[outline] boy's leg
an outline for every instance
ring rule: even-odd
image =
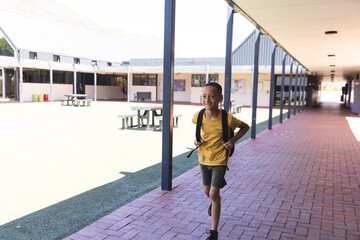
[[[211,186],[210,189],[210,194],[209,194],[212,205],[211,211],[212,225],[211,230],[213,230],[217,231],[218,229],[219,219],[220,217],[221,207],[220,188],[218,188]]]
[[[204,192],[209,199],[210,197],[210,191],[211,185],[203,185],[203,188]]]

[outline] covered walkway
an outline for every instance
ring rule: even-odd
[[[323,103],[321,107],[316,109],[308,109],[275,126],[270,130],[260,133],[256,140],[246,140],[238,145],[229,165],[230,170],[227,174],[228,185],[222,190],[222,214],[220,220],[219,239],[360,239],[360,143],[355,137],[349,126],[346,117],[360,118],[338,104],[332,103]],[[206,216],[209,201],[202,192],[200,169],[196,167],[173,181],[173,191],[164,193],[158,188],[72,235],[66,239],[202,239],[206,238],[205,232],[210,226],[210,217]]]

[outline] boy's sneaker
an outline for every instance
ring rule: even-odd
[[[211,231],[208,231],[205,233],[210,234],[209,237],[205,240],[218,240],[218,232],[213,230],[209,230]]]

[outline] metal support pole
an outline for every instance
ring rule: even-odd
[[[128,68],[127,79],[127,88],[126,86],[127,92],[127,102],[130,102],[130,90],[129,92],[130,88],[130,83],[131,71],[131,67],[129,64]]]
[[[299,91],[299,102],[298,109],[298,113],[300,113],[301,106],[302,96],[303,98],[302,94],[303,78],[302,71],[304,67],[302,65],[302,69],[300,71],[300,76]]]
[[[300,65],[298,63],[296,70],[295,86],[295,91],[294,100],[295,98],[294,102],[293,115],[296,115],[297,102],[298,82],[298,70]],[[300,98],[299,99],[300,101]]]
[[[49,62],[50,70],[50,102],[53,102],[53,70],[51,62]]]
[[[257,102],[258,82],[259,62],[259,57],[260,41],[261,33],[257,28],[256,30],[256,37],[254,55],[253,75],[252,78],[252,116],[251,135],[251,139],[255,139],[256,137],[256,118]]]
[[[77,83],[77,78],[76,74],[77,76],[76,71],[76,64],[73,65],[74,70],[74,74],[73,87],[73,93],[76,94],[77,94],[77,87],[76,89]]]
[[[282,74],[281,85],[280,102],[280,111],[279,122],[282,123],[283,118],[282,114],[283,116],[283,107],[284,91],[284,86],[285,72],[285,68],[286,58],[287,54],[285,53],[283,58],[282,65]]]
[[[293,61],[292,59],[290,67],[289,83],[289,89],[288,104],[288,109],[287,118],[290,119],[291,111],[291,103],[292,97],[291,99],[292,95],[291,97],[292,85],[292,71],[294,59]]]
[[[207,65],[206,70],[206,84],[209,83],[209,65]]]
[[[22,67],[20,57],[19,59],[19,65],[20,77],[19,81],[20,79],[19,90],[19,97],[20,103],[23,103],[23,69]]]
[[[227,23],[226,44],[226,48],[225,67],[225,71],[224,102],[224,110],[228,112],[230,112],[230,105],[231,85],[232,64],[232,49],[233,29],[233,18],[234,12],[235,12],[231,6],[228,6],[227,15]]]
[[[15,85],[14,83],[15,91],[15,100],[18,101],[19,99],[19,90],[18,92],[19,86],[19,71],[17,67],[14,68],[15,74]]]
[[[176,0],[165,0],[164,42],[163,77],[163,124],[162,147],[162,174],[161,189],[164,191],[172,191],[172,157],[173,135],[173,93],[174,71],[174,56],[175,24],[175,10]]]
[[[304,67],[303,71],[304,69],[303,78],[303,94],[302,105],[302,109],[304,112],[304,107],[305,93],[305,87],[307,86],[306,75],[306,70]]]
[[[97,66],[95,65],[93,66],[94,72],[94,101],[97,101],[97,72],[96,70]]]
[[[2,94],[4,101],[6,96],[5,85],[5,81],[6,77],[5,74],[5,70],[6,69],[2,68]]]
[[[276,50],[277,46],[275,43],[274,45],[271,58],[271,75],[270,90],[269,107],[269,114],[268,125],[268,129],[271,130],[272,128],[272,111],[274,103],[274,93],[275,77],[275,73],[274,75],[275,69],[275,64]]]

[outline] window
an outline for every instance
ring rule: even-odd
[[[80,64],[80,59],[78,58],[74,58],[74,64]]]
[[[97,66],[97,61],[96,60],[92,60],[92,66]]]
[[[193,74],[192,77],[192,87],[204,87],[206,83],[206,74]],[[209,74],[209,82],[218,82],[218,74]]]
[[[56,84],[73,84],[74,75],[73,72],[57,71],[53,71],[53,83]]]
[[[28,69],[24,69],[23,72],[23,82],[30,83],[50,83],[50,72],[47,70]]]
[[[37,52],[29,52],[29,58],[32,59],[38,60],[37,59]]]
[[[112,66],[112,63],[111,62],[107,62],[107,66]]]
[[[120,75],[113,75],[97,74],[97,85],[102,86],[126,86],[127,84],[127,76],[126,74]],[[77,77],[80,79],[84,79],[86,85],[94,85],[94,74],[83,73],[82,72],[80,76]]]
[[[299,102],[302,98],[302,86],[300,86],[300,84],[304,84],[304,80],[303,79],[301,83],[300,81],[300,77],[298,77],[297,86],[297,88],[295,88],[296,81],[296,77],[294,75],[291,82],[291,100],[289,96],[290,95],[289,90],[290,89],[289,84],[290,83],[289,78],[290,80],[289,75],[285,75],[284,82],[283,103],[287,106],[289,102],[289,98],[290,100],[290,104],[293,105],[295,104],[295,90],[297,91],[296,94],[296,101],[298,106]],[[275,93],[275,100],[274,104],[276,105],[280,105],[281,91],[281,86],[282,76],[280,75],[276,75],[275,78],[276,78]],[[305,77],[305,79],[305,94],[306,92],[306,87],[307,81]],[[301,95],[299,95],[300,90],[301,91]],[[306,93],[305,95],[305,102],[306,100]]]
[[[157,74],[133,74],[133,85],[136,86],[156,86],[157,84]]]
[[[56,62],[60,62],[60,56],[58,55],[53,55],[53,61]]]
[[[209,74],[209,82],[214,82],[218,83],[219,82],[218,79],[218,77],[219,79],[218,74]]]
[[[206,82],[205,75],[203,74],[193,74],[192,77],[192,87],[201,87],[205,85],[205,80]]]

